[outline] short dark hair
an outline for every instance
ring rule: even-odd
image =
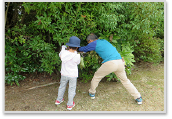
[[[69,49],[76,50],[77,50],[77,47],[70,47],[69,45]]]
[[[97,40],[99,38],[93,33],[91,33],[91,34],[87,36],[87,41],[92,40]]]

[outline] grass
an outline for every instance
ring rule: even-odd
[[[78,81],[76,91],[76,95],[74,99],[76,105],[71,111],[146,111],[164,111],[164,65],[160,64],[156,66],[148,64],[142,64],[138,65],[132,70],[132,74],[128,76],[128,77],[138,90],[141,94],[143,99],[143,104],[138,106],[133,98],[127,91],[120,82],[116,82],[102,81],[99,84],[97,88],[96,98],[92,101],[88,95],[88,90],[90,86],[90,82],[86,83],[82,83],[81,81]],[[27,83],[28,84],[18,87],[12,86],[14,87],[6,87],[5,94],[5,110],[8,111],[63,111],[67,111],[66,106],[68,98],[68,87],[66,90],[64,97],[64,102],[57,106],[56,107],[54,103],[57,95],[59,84],[56,84],[40,88],[29,90],[23,90],[27,87],[33,87]]]

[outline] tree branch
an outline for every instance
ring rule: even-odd
[[[7,18],[8,10],[10,3],[11,2],[8,2],[7,9],[5,15],[5,26],[6,24]]]

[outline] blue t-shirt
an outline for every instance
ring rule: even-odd
[[[84,52],[86,52],[94,50],[103,60],[102,64],[103,63],[104,63],[111,60],[115,60],[122,59],[120,55],[114,46],[106,40],[102,39],[97,39],[99,40],[96,40],[90,43],[86,46],[82,47],[79,48],[79,51]]]

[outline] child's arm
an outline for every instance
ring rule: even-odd
[[[80,54],[76,54],[78,55],[75,57],[75,62],[77,65],[80,64],[80,59],[81,61],[80,56]]]
[[[66,45],[62,45],[62,48],[59,54],[60,59],[61,58],[61,54],[64,50],[65,52],[66,47],[67,49]]]

